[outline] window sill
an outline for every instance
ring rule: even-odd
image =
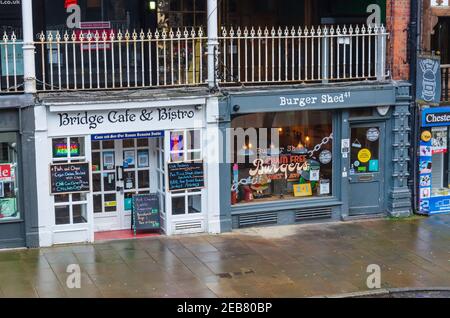
[[[317,197],[319,198],[299,199],[285,200],[268,202],[254,203],[247,203],[231,206],[231,214],[236,215],[248,213],[264,212],[283,211],[288,211],[312,207],[312,208],[317,207],[340,206],[343,203],[335,197]]]

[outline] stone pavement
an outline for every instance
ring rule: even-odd
[[[366,291],[367,267],[371,264],[378,264],[382,270],[382,288],[405,288],[450,287],[450,216],[435,216],[430,218],[414,218],[406,220],[377,220],[346,223],[321,224],[239,230],[233,233],[215,236],[201,235],[169,238],[161,237],[139,240],[119,241],[90,245],[65,246],[46,249],[0,252],[0,297],[178,297],[301,297],[330,295]],[[81,289],[70,289],[66,288],[67,268],[71,264],[79,264],[81,268]]]

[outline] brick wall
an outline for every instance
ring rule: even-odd
[[[388,52],[388,61],[392,74],[393,79],[398,80],[409,80],[408,48],[408,31],[407,33],[410,19],[410,0],[387,0],[387,18],[386,20],[387,28],[390,34],[390,38]]]

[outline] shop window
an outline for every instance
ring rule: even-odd
[[[80,224],[88,222],[87,215],[87,195],[84,193],[77,193],[73,194],[63,194],[54,196],[55,225],[61,225]],[[85,141],[84,137],[66,137],[64,138],[56,138],[52,139],[52,155],[54,163],[65,163],[82,162],[86,161],[85,152]],[[95,186],[95,179],[94,181],[94,188]]]
[[[232,159],[231,172],[231,189],[232,205],[320,197],[328,197],[332,195],[332,179],[333,166],[332,159],[333,141],[332,112],[320,111],[304,111],[302,112],[262,113],[237,116],[232,120],[233,136],[231,159]]]
[[[18,198],[19,194],[18,158],[18,150],[17,135],[14,133],[0,133],[0,222],[19,220],[21,216],[19,209],[19,203]]]
[[[201,130],[185,130],[181,131],[174,131],[170,133],[170,158],[171,162],[201,162],[203,158],[202,145],[202,134]],[[202,213],[202,193],[201,189],[191,189],[193,190],[177,191],[172,192],[172,215],[182,215]],[[164,187],[166,186],[163,178],[162,182]]]

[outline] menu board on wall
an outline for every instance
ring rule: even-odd
[[[205,184],[204,166],[203,162],[185,162],[181,163],[172,163],[168,164],[168,177],[169,191],[175,191],[184,190],[204,188]]]
[[[160,203],[158,194],[145,194],[143,195],[137,195],[133,196],[133,209],[132,207],[133,215],[133,226],[135,231],[150,230],[161,230],[160,211]]]
[[[62,194],[90,192],[90,167],[89,163],[71,163],[69,164],[52,164],[50,167],[51,194],[53,195]]]

